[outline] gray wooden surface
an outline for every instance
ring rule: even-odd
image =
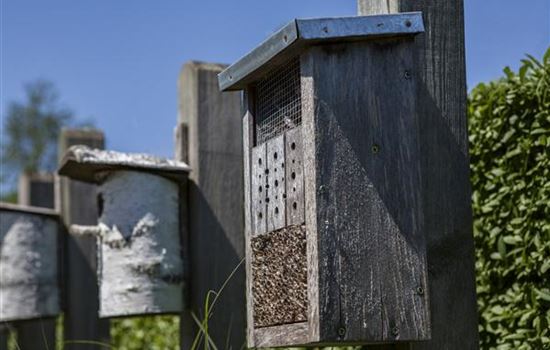
[[[298,127],[285,132],[285,164],[286,178],[285,182],[286,190],[286,214],[287,225],[301,225],[304,221],[304,189],[303,166],[302,128]]]
[[[284,163],[285,155],[284,133],[267,141],[266,144],[267,149],[266,152],[267,170],[266,174],[267,180],[266,196],[267,208],[266,214],[267,218],[267,231],[270,232],[284,227],[286,223],[286,202],[283,196],[285,193],[285,184],[283,183],[285,176],[284,168],[280,165]]]
[[[98,319],[99,297],[96,273],[96,242],[95,237],[76,237],[66,234],[65,236],[63,262],[65,267],[64,276],[65,311],[64,316],[64,333],[63,337],[65,341],[91,341],[108,343],[110,337],[108,320],[102,320]],[[87,225],[97,225],[97,206],[96,189],[95,185],[67,179],[61,177],[59,192],[61,214],[67,227],[72,224]],[[70,146],[80,144],[100,149],[104,148],[105,139],[102,132],[89,129],[64,129],[60,135],[59,150],[60,158]],[[67,344],[65,349],[91,350],[104,348],[99,345]]]
[[[0,325],[0,350],[7,350],[7,346],[8,336],[9,332],[7,328],[2,325]]]
[[[24,173],[19,177],[18,192],[18,203],[24,205],[51,208],[53,209],[55,205],[54,186],[54,175],[50,173],[46,173],[28,174]]]
[[[251,202],[252,234],[257,235],[267,232],[267,213],[266,194],[268,191],[266,178],[267,178],[266,170],[267,168],[267,163],[266,142],[252,149],[251,162],[251,191],[250,189]]]
[[[22,174],[19,179],[18,190],[18,203],[24,205],[51,208],[55,208],[54,183],[54,178],[53,174]],[[51,349],[55,348],[56,334],[56,319],[42,319],[40,320],[32,321],[21,323],[16,326],[17,331],[18,345],[21,350],[30,350]]]
[[[306,193],[306,204],[315,203],[317,219],[316,228],[307,222],[309,229],[317,231],[317,240],[307,244],[317,244],[318,270],[317,278],[309,278],[310,288],[319,288],[318,300],[310,300],[319,310],[309,321],[312,328],[318,328],[320,343],[365,341],[374,342],[419,341],[430,337],[425,246],[422,211],[419,134],[415,102],[415,74],[413,58],[413,38],[407,39],[325,45],[311,48],[302,61],[302,75],[312,79],[313,108],[303,108],[304,138],[314,137],[314,159],[308,158],[304,169],[315,169],[314,179],[306,175],[306,182],[315,180],[315,192]]]
[[[478,322],[476,306],[471,205],[471,190],[469,178],[468,134],[467,130],[464,31],[464,15],[463,0],[441,1],[435,0],[358,0],[361,15],[414,11],[422,11],[427,33],[417,36],[416,60],[419,65],[418,94],[418,104],[420,117],[423,182],[422,186],[426,232],[432,326],[432,341],[412,344],[414,350],[457,349],[463,350],[478,349]]]
[[[256,346],[254,327],[253,300],[252,295],[252,267],[251,263],[252,255],[251,239],[254,231],[253,220],[252,218],[255,212],[252,208],[253,198],[252,200],[251,176],[247,175],[251,173],[252,165],[255,161],[252,157],[252,147],[254,143],[254,126],[253,122],[254,100],[254,92],[250,89],[243,91],[242,111],[243,155],[244,201],[244,225],[245,247],[245,268],[246,274],[245,278],[246,285],[245,289],[246,293],[246,345],[250,348]]]
[[[217,75],[224,67],[224,65],[193,62],[184,65],[179,82],[179,123],[187,125],[188,161],[191,168],[188,198],[190,278],[189,283],[189,309],[200,317],[203,313],[204,301],[209,290],[219,290],[231,273],[239,264],[244,257],[243,212],[243,162],[241,116],[240,109],[241,101],[239,93],[221,93],[218,88]],[[217,302],[209,323],[209,334],[220,349],[239,349],[245,344],[245,266],[241,266],[226,287]],[[189,329],[196,330],[195,324],[190,323],[188,315],[185,311],[182,316],[181,348],[187,350]]]

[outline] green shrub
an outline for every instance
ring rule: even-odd
[[[469,120],[471,163],[471,177],[473,188],[474,230],[476,249],[476,269],[481,343],[482,349],[550,349],[550,48],[541,63],[529,55],[516,74],[508,68],[504,69],[505,77],[496,82],[478,85],[469,95]]]
[[[153,317],[131,318],[111,321],[111,342],[115,350],[179,350],[179,317],[175,316],[157,316]]]

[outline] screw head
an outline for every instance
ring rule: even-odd
[[[346,329],[344,327],[340,327],[338,330],[338,335],[341,337],[345,336],[346,332]]]
[[[424,294],[424,289],[420,286],[416,288],[416,290],[417,294],[422,295]]]
[[[405,23],[405,24],[407,27],[411,27],[412,26],[412,22],[409,20],[408,19]]]
[[[375,154],[379,153],[380,149],[379,145],[375,144],[373,144],[372,148],[372,152]]]
[[[395,327],[393,327],[391,331],[393,336],[397,336],[399,333],[399,329],[396,325]]]

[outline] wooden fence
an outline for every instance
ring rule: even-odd
[[[473,247],[465,106],[466,97],[464,55],[463,0],[442,2],[438,0],[358,0],[358,7],[360,15],[414,11],[422,11],[427,33],[420,36],[416,57],[421,73],[417,97],[425,143],[421,145],[423,182],[420,190],[425,203],[427,248],[432,334],[432,339],[425,342],[368,346],[372,350],[405,349],[478,349],[473,260]],[[240,266],[225,287],[209,322],[210,336],[215,343],[235,350],[244,347],[246,335],[245,271],[241,263],[244,257],[243,198],[243,161],[241,95],[237,93],[220,93],[217,75],[226,67],[221,64],[190,62],[183,66],[179,79],[179,115],[175,131],[175,158],[188,163],[192,169],[189,181],[179,189],[183,199],[181,209],[181,234],[186,275],[185,310],[180,316],[180,340],[182,350],[190,348],[198,329],[192,315],[201,318],[206,295],[211,290],[219,290],[236,267]],[[96,244],[94,238],[74,237],[65,232],[61,243],[63,334],[66,349],[102,349],[96,342],[109,343],[109,321],[98,318],[98,291],[96,275]],[[55,208],[60,212],[65,225],[75,224],[88,225],[97,223],[96,186],[51,175],[22,175],[19,186],[19,203],[28,205]],[[8,325],[17,335],[20,350],[56,349],[56,320],[36,320]],[[63,130],[59,145],[60,156],[70,146],[80,144],[102,149],[105,144],[104,134],[96,130]],[[5,327],[0,329],[0,350],[7,349]],[[87,344],[70,344],[76,340],[91,342]]]

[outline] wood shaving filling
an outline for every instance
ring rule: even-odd
[[[307,268],[306,245],[306,234],[305,225],[291,226],[252,238],[252,266],[253,284],[252,288],[254,304],[254,321],[255,327],[262,327],[301,322],[307,320]]]

